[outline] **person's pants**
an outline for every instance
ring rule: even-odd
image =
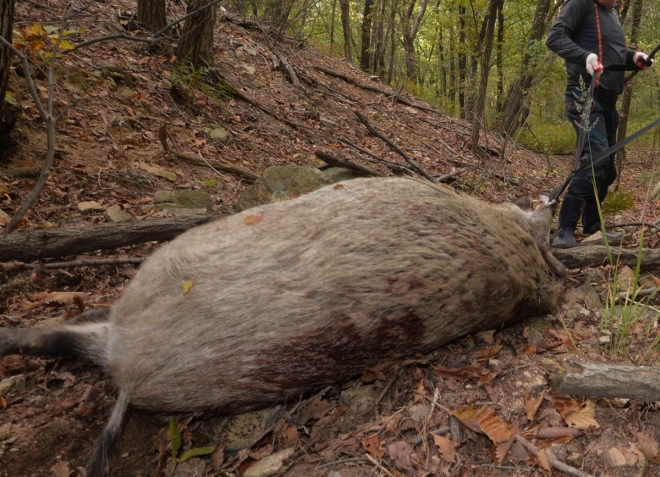
[[[602,202],[607,194],[609,186],[615,181],[617,174],[615,163],[616,154],[612,154],[607,158],[597,162],[591,160],[616,143],[616,135],[619,122],[619,115],[616,109],[616,95],[606,95],[596,89],[594,93],[587,132],[582,150],[578,167],[583,167],[573,178],[565,196],[583,199],[588,203]],[[565,95],[565,110],[579,137],[582,120],[582,115],[586,93],[576,88],[567,88]],[[593,181],[595,177],[595,181],[597,194],[595,196]]]

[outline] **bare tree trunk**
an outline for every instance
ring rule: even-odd
[[[465,119],[467,117],[466,96],[465,92],[467,77],[467,58],[465,53],[459,51],[458,56],[458,94],[460,114],[461,119]],[[463,5],[459,5],[458,9],[459,19],[459,44],[464,46],[466,37],[466,28],[465,21],[466,7]]]
[[[444,97],[447,93],[447,68],[445,65],[445,47],[443,41],[442,29],[438,27],[438,49],[439,71],[439,78],[440,88],[439,95]]]
[[[337,0],[333,0],[332,7],[331,19],[330,32],[330,43],[331,51],[333,51],[334,42],[334,38],[335,20],[336,10]]]
[[[453,26],[450,27],[449,40],[449,90],[449,98],[452,113],[454,113],[456,100],[457,89],[458,85],[457,86],[456,49],[455,32]]]
[[[198,14],[192,16],[186,20],[181,37],[178,43],[176,51],[177,61],[180,64],[189,64],[196,69],[202,64],[204,60],[212,65],[213,30],[215,23],[215,6],[203,10]],[[190,0],[186,12],[191,13],[203,7],[209,3],[209,0]]]
[[[166,18],[165,0],[138,0],[137,5],[137,19],[139,23],[155,31],[157,31],[165,27],[167,23]]]
[[[391,5],[390,20],[389,30],[390,36],[390,55],[388,68],[387,81],[388,84],[392,84],[395,57],[396,47],[396,20],[397,0],[393,0]]]
[[[353,62],[352,45],[352,38],[350,20],[350,4],[349,0],[339,0],[340,5],[341,9],[341,18],[343,30],[344,38],[344,43],[345,55],[349,62]]]
[[[428,0],[423,0],[420,6],[420,10],[416,16],[414,25],[411,25],[416,0],[410,0],[403,21],[403,29],[404,45],[406,56],[406,69],[408,79],[416,83],[418,82],[418,78],[416,64],[416,54],[414,42],[419,30],[421,22],[425,14]]]
[[[513,83],[508,93],[504,104],[500,132],[511,137],[523,123],[521,117],[527,109],[525,103],[529,95],[531,86],[535,76],[536,60],[531,51],[533,46],[543,38],[557,8],[564,2],[562,1],[555,3],[550,0],[541,0],[537,3],[534,22],[529,33],[527,49],[523,57],[518,77]]]
[[[485,115],[485,103],[489,76],[490,68],[490,62],[493,46],[495,26],[498,12],[501,10],[504,0],[490,0],[487,16],[484,20],[484,24],[486,25],[483,46],[483,52],[481,56],[481,71],[479,88],[473,112],[471,139],[473,152],[477,155],[481,155],[481,151],[479,145],[479,135],[482,124]],[[484,125],[484,131],[486,130],[485,123]]]
[[[621,103],[620,114],[620,120],[617,132],[617,141],[623,140],[627,135],[627,127],[633,93],[633,81],[627,81],[625,86]],[[632,23],[629,38],[629,43],[636,43],[641,22],[643,0],[632,0],[631,4],[632,10]],[[622,174],[622,170],[626,159],[626,149],[625,147],[618,150],[616,159],[618,174],[616,184],[614,190],[618,191],[619,186]]]
[[[373,71],[380,76],[383,77],[385,73],[385,48],[384,41],[385,37],[384,34],[385,10],[386,0],[379,0],[378,9],[378,14],[373,28],[374,32]]]
[[[365,5],[361,30],[361,36],[362,40],[361,45],[361,53],[360,66],[362,70],[368,72],[372,70],[371,65],[370,49],[371,43],[372,16],[373,0],[365,0]]]
[[[5,101],[5,95],[7,87],[10,69],[11,57],[11,51],[0,43],[0,151],[5,150],[10,145],[9,135],[14,128],[20,112],[20,108],[11,105]],[[0,35],[10,43],[12,40],[12,35],[15,0],[0,0]]]
[[[504,97],[504,72],[503,61],[504,25],[504,18],[503,11],[501,8],[498,12],[498,28],[496,50],[497,80],[497,93],[496,110],[499,117],[500,117],[503,109]]]

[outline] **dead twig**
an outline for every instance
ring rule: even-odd
[[[277,57],[281,63],[285,70],[290,81],[295,88],[300,89],[301,85],[296,74],[294,70],[285,57],[281,54],[277,52]]]
[[[347,159],[343,158],[340,159],[323,150],[317,150],[315,153],[316,157],[322,160],[332,166],[345,168],[356,172],[363,176],[382,177],[383,175],[377,171],[355,163]]]
[[[368,84],[362,83],[347,76],[327,68],[320,66],[315,66],[315,69],[330,76],[336,77],[361,88],[381,94],[388,97],[391,97],[398,102],[413,108],[438,113],[444,114],[438,109],[428,106],[419,105],[405,99],[406,98],[401,97],[399,93],[394,93]]]
[[[338,139],[345,144],[371,157],[373,159],[361,158],[364,160],[370,162],[381,164],[387,167],[394,172],[410,175],[414,175],[414,172],[407,168],[399,164],[383,159],[367,149],[360,146],[354,143],[343,136],[339,136]]]
[[[383,466],[381,462],[378,461],[372,457],[368,454],[364,454],[368,461],[369,461],[377,467],[377,469],[383,472],[388,476],[390,477],[394,477],[394,475]]]
[[[47,137],[47,149],[43,167],[36,184],[2,233],[6,235],[14,231],[32,205],[40,195],[47,181],[55,156],[55,136],[57,124],[66,112],[76,103],[69,103],[59,114],[54,115],[53,107],[54,97],[54,90],[53,71],[63,34],[68,22],[69,16],[74,10],[70,8],[65,15],[51,54],[48,63],[47,77],[48,85],[48,95],[46,109],[40,99],[36,87],[30,72],[28,58],[19,51],[8,41],[0,35],[0,42],[20,59],[27,85],[40,117],[45,124]]]
[[[167,141],[168,135],[166,127],[164,123],[159,129],[159,138],[164,150],[168,153],[180,159],[192,164],[197,165],[210,167],[219,170],[237,175],[249,182],[254,183],[260,177],[244,169],[234,165],[216,162],[210,163],[199,158],[177,152],[170,148]]]
[[[342,464],[347,463],[369,462],[370,462],[368,459],[364,458],[347,458],[349,459],[338,460],[340,461],[335,461],[323,464],[316,467],[317,471],[324,468]]]
[[[396,152],[402,156],[408,163],[424,177],[428,180],[435,183],[437,181],[415,161],[409,156],[395,143],[384,135],[377,131],[361,113],[357,111],[353,111],[358,118],[369,131],[372,134],[378,137],[382,140]]]
[[[457,170],[456,170],[440,176],[437,176],[435,180],[440,183],[449,181],[447,180],[456,176],[466,171],[463,169],[459,169]]]
[[[575,468],[560,461],[546,454],[548,461],[552,467],[558,470],[574,477],[593,477],[592,475]],[[526,439],[520,435],[516,435],[515,439],[529,451],[529,452],[535,456],[538,456],[539,449]]]
[[[26,263],[18,261],[14,261],[5,263],[0,263],[0,268],[6,271],[17,269],[43,268],[48,269],[67,268],[89,266],[119,265],[124,264],[141,264],[145,259],[145,257],[126,257],[122,258],[96,259],[85,259],[63,262],[41,263]]]
[[[414,446],[421,444],[429,435],[442,435],[446,434],[450,432],[450,428],[448,427],[443,427],[429,431],[423,435],[416,438],[412,441],[411,445]]]

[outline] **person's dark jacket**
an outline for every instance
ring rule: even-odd
[[[604,67],[617,64],[632,64],[635,51],[627,48],[624,30],[620,23],[618,13],[615,8],[608,9],[593,0],[569,0],[564,6],[548,35],[545,46],[565,59],[568,76],[568,87],[580,87],[580,76],[587,86],[592,80],[586,69],[586,58],[592,53],[596,54]],[[597,85],[600,90],[618,95],[623,92],[625,72],[621,71],[604,71]]]

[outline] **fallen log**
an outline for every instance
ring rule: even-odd
[[[551,359],[543,359],[543,365],[549,373],[549,381],[555,393],[575,395],[594,399],[605,398],[616,398],[633,399],[648,402],[660,401],[660,367],[613,365],[598,364],[581,362],[561,362]]]
[[[553,255],[563,263],[568,268],[580,268],[605,265],[609,263],[607,248],[603,245],[584,245],[568,248],[552,248]],[[638,249],[619,249],[614,246],[611,250],[614,261],[620,264],[635,267],[637,263]],[[660,250],[644,248],[642,252],[642,267],[646,269],[656,267],[660,265]]]
[[[150,241],[165,241],[170,240],[188,229],[216,219],[221,216],[194,216],[190,217],[180,217],[84,226],[69,227],[56,229],[34,229],[23,231],[17,231],[12,234],[0,236],[0,262],[17,260],[22,262],[60,256],[74,255],[85,252],[103,249],[110,249]]]
[[[382,174],[370,168],[355,163],[347,159],[335,157],[327,151],[317,150],[315,153],[316,157],[332,166],[346,168],[364,176],[373,177],[382,177]]]

